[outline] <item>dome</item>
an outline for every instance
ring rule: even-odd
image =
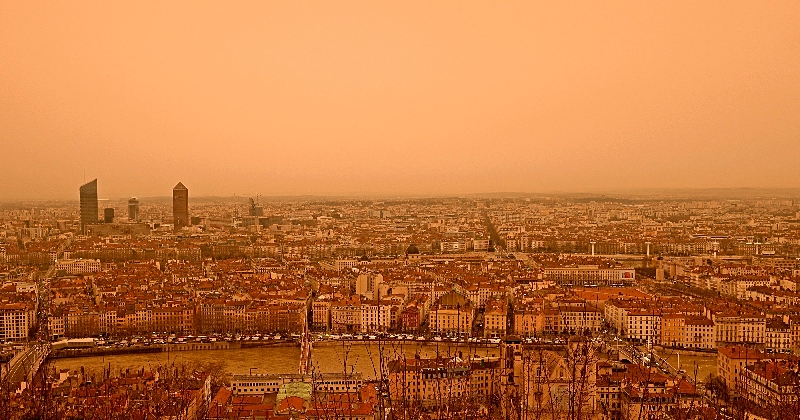
[[[414,243],[411,243],[407,249],[406,252],[406,254],[419,254],[419,250],[418,249]]]
[[[467,307],[469,303],[468,299],[463,295],[453,290],[442,295],[439,300],[439,305],[446,307],[455,307],[459,306],[463,307]]]

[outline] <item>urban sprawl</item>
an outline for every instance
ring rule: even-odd
[[[97,179],[79,187],[79,202],[0,203],[0,340],[2,344],[1,418],[142,419],[800,419],[800,200],[769,198],[617,198],[601,196],[551,196],[347,199],[190,198],[189,188],[178,182],[169,198],[100,200]],[[209,363],[140,366],[135,369],[56,369],[59,360],[182,351],[207,351]],[[287,372],[228,371],[215,354],[260,347],[300,351],[295,368]],[[321,367],[313,352],[328,346],[372,358],[374,369],[362,373],[346,357]],[[696,360],[708,360],[712,368],[701,373]]]

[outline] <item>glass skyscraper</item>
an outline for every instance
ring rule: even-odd
[[[80,217],[82,230],[85,231],[85,227],[90,224],[94,224],[98,223],[99,217],[99,212],[97,186],[97,179],[89,182],[80,187]]]

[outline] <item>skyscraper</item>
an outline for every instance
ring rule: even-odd
[[[136,222],[139,218],[139,203],[137,197],[133,197],[128,200],[128,220]]]
[[[114,219],[114,212],[115,214],[114,208],[105,208],[104,211],[104,223],[109,224],[113,223]]]
[[[174,230],[179,231],[182,227],[189,226],[188,197],[188,190],[180,181],[173,189],[173,208]]]
[[[80,194],[80,213],[81,227],[84,232],[87,225],[98,223],[99,217],[99,212],[97,186],[97,179],[96,179],[81,186],[79,190]]]
[[[249,211],[249,216],[263,216],[263,208],[257,205],[256,201],[252,198],[249,198],[249,204],[250,202]]]

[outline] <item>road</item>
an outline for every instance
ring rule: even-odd
[[[497,251],[500,251],[500,249],[497,249],[499,247],[505,249],[505,241],[499,235],[494,225],[491,221],[487,213],[485,211],[483,214],[485,221],[486,227],[489,232],[490,238],[495,247]]]
[[[10,382],[14,388],[21,382],[30,382],[49,353],[49,346],[45,344],[28,344],[24,350],[20,350],[6,366],[0,376],[0,380]]]

